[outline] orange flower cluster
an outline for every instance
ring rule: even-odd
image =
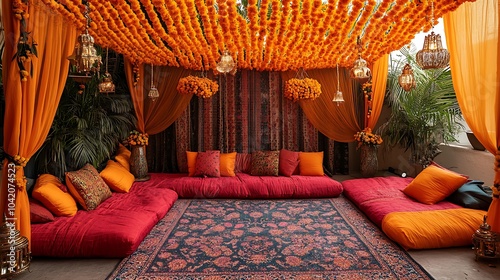
[[[213,95],[218,91],[219,87],[217,82],[209,79],[208,78],[192,76],[191,75],[180,79],[177,86],[177,90],[182,94],[193,94],[199,97],[205,98],[209,98]]]
[[[362,84],[362,88],[363,94],[367,102],[367,108],[366,115],[367,113],[367,118],[369,118],[371,117],[372,109],[372,85],[371,81],[369,81]]]
[[[148,145],[148,141],[149,135],[146,133],[141,133],[136,130],[132,130],[134,131],[131,131],[129,136],[127,139],[127,143],[130,145]]]
[[[358,141],[358,148],[362,146],[363,145],[367,145],[374,146],[382,144],[383,141],[380,135],[374,134],[372,132],[371,128],[365,128],[362,132],[357,132],[354,136],[355,140]]]
[[[406,45],[422,30],[429,31],[431,27],[430,19],[431,1],[416,1],[402,0],[382,1],[248,0],[246,5],[237,1],[203,0],[175,1],[153,0],[116,0],[112,1],[88,0],[91,9],[90,16],[92,20],[89,32],[100,46],[110,48],[136,62],[146,64],[178,66],[195,70],[214,70],[222,52],[226,49],[232,54],[237,54],[238,68],[274,71],[332,68],[338,63],[342,67],[351,66],[357,57],[357,36],[362,36],[363,47],[362,56],[371,64],[383,55]],[[82,0],[40,0],[83,31],[86,22]],[[434,17],[439,18],[449,12],[456,10],[461,4],[476,0],[434,0]],[[20,3],[27,0],[13,0]]]
[[[25,167],[29,160],[29,158],[26,158],[19,155],[15,155],[13,158],[16,165],[20,166]]]
[[[321,85],[318,81],[314,79],[308,78],[301,79],[293,78],[285,82],[285,87],[284,94],[285,98],[289,99],[295,102],[295,101],[304,99],[308,99],[313,100],[320,96],[321,92]]]
[[[33,55],[37,56],[37,51],[36,44],[30,34],[26,28],[27,24],[26,20],[29,18],[28,9],[28,2],[25,0],[14,0],[12,4],[13,11],[16,18],[21,21],[20,28],[20,35],[19,40],[17,44],[17,51],[14,56],[18,64],[21,81],[26,82],[32,70],[32,64],[31,60]],[[31,65],[28,72],[26,64]]]

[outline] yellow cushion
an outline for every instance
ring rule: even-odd
[[[231,177],[235,176],[235,164],[237,152],[233,152],[231,153],[221,153],[220,156],[220,175],[222,176]]]
[[[119,144],[118,148],[116,153],[115,160],[119,163],[129,171],[130,171],[130,159],[131,151],[121,144]]]
[[[117,192],[128,193],[135,179],[133,174],[132,174],[124,167],[120,164],[109,159],[106,166],[100,173],[100,175],[109,187],[113,190]]]
[[[394,212],[386,215],[382,222],[382,230],[387,236],[407,249],[422,249],[441,248],[470,245],[472,240],[472,235],[479,227],[483,221],[483,217],[487,212],[482,210],[478,210],[465,208],[460,209],[438,210],[415,212]]]
[[[307,176],[324,176],[323,161],[323,152],[299,152],[299,163],[300,175]]]
[[[416,176],[403,191],[407,195],[425,204],[434,204],[446,198],[463,185],[468,179],[466,176],[454,172],[438,166],[431,164]]]
[[[198,152],[194,152],[186,151],[188,168],[188,176],[194,176],[196,167],[196,160]]]
[[[77,212],[77,205],[74,198],[68,193],[63,191],[61,187],[65,188],[64,186],[58,178],[50,174],[42,174],[37,178],[32,194],[33,198],[39,201],[56,216],[74,216]]]

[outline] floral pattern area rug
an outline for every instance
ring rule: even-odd
[[[178,200],[173,207],[144,240],[136,252],[122,261],[108,279],[290,279],[433,279],[430,275],[403,250],[392,242],[344,197],[329,199],[283,200]]]

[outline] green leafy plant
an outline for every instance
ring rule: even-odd
[[[439,144],[445,142],[456,141],[455,135],[458,128],[463,127],[460,123],[462,116],[455,94],[449,67],[443,69],[421,70],[415,62],[415,54],[403,47],[400,55],[391,55],[388,79],[386,100],[391,108],[391,116],[379,129],[384,137],[387,149],[399,146],[411,152],[410,161],[427,166],[440,152],[438,148]],[[408,92],[404,91],[398,83],[398,79],[402,69],[407,62],[412,66],[417,84],[415,88]]]
[[[104,164],[112,155],[118,143],[127,137],[129,132],[135,126],[135,120],[132,103],[129,95],[109,95],[99,94],[97,88],[98,80],[95,78],[84,88],[72,81],[68,81],[62,97],[48,137],[37,155],[38,173],[50,173],[63,178],[66,171],[76,170],[88,163],[98,167]]]

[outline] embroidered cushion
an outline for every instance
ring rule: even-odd
[[[299,164],[299,152],[290,151],[285,149],[281,149],[283,150],[280,150],[279,159],[279,175],[290,177],[294,172],[297,168]]]
[[[87,164],[79,170],[76,171],[66,172],[66,183],[70,192],[78,203],[86,210],[94,210],[100,203],[104,201],[112,195],[110,190],[95,168],[91,164]]]
[[[279,151],[256,151],[252,153],[251,170],[251,175],[262,176],[279,176]]]
[[[67,192],[64,191],[65,187],[58,178],[53,175],[49,174],[41,174],[37,179],[32,193],[32,197],[42,203],[53,215],[58,216],[74,216],[77,212],[77,205],[74,198]]]
[[[128,193],[133,184],[136,177],[131,173],[124,167],[120,164],[109,159],[106,166],[100,173],[100,175],[108,186],[113,190],[117,192]]]
[[[198,152],[196,159],[195,170],[194,176],[211,177],[220,177],[220,151],[215,151]]]

